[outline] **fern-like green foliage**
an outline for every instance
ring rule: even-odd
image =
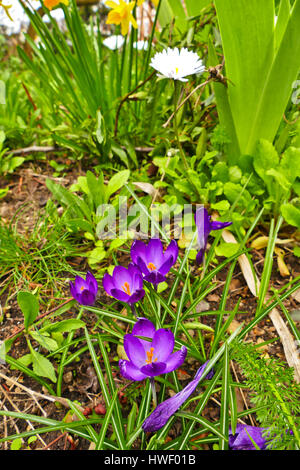
[[[233,354],[233,358],[240,366],[246,379],[246,383],[249,388],[252,403],[257,407],[257,419],[262,427],[266,429],[265,436],[268,441],[267,448],[273,450],[293,450],[300,449],[300,385],[295,382],[293,376],[293,369],[288,367],[287,364],[274,358],[266,358],[262,356],[252,344],[238,343],[234,347]]]

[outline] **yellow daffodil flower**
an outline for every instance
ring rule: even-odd
[[[69,0],[44,0],[44,6],[45,6],[50,10],[51,10],[59,4],[62,3],[66,5],[70,4],[69,3]]]
[[[119,0],[119,4],[111,0],[106,1],[106,5],[113,9],[109,12],[106,24],[112,24],[121,25],[121,35],[125,35],[128,33],[130,22],[134,28],[137,28],[137,23],[135,19],[132,14],[132,11],[135,5],[135,1],[130,1],[132,2],[127,3],[123,0]]]

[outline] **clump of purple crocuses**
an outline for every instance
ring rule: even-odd
[[[141,273],[138,267],[131,263],[130,262],[128,268],[121,266],[117,266],[115,267],[112,275],[106,273],[103,278],[103,287],[107,294],[119,300],[132,305],[140,300],[144,297],[145,293],[143,286],[143,278]]]
[[[158,238],[154,238],[149,241],[148,245],[139,240],[134,241],[131,248],[131,257],[134,264],[138,266],[144,277],[144,280],[156,286],[161,282],[165,281],[167,274],[175,263],[178,257],[178,247],[176,241],[172,240],[164,252],[162,241]]]
[[[119,362],[120,371],[124,378],[135,381],[140,381],[149,378],[153,378],[159,375],[168,373],[173,371],[182,365],[185,359],[188,350],[183,346],[180,350],[173,352],[175,341],[174,335],[171,330],[162,328],[156,330],[154,324],[149,320],[145,318],[139,318],[133,328],[131,333],[124,336],[124,347],[128,360],[121,359]]]
[[[88,271],[86,275],[86,279],[76,275],[74,282],[70,281],[70,290],[71,294],[76,301],[80,304],[85,306],[89,306],[94,304],[96,299],[98,288],[97,280],[96,279],[91,272]]]

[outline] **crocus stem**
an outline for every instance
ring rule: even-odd
[[[153,404],[156,409],[157,406],[157,397],[155,385],[155,379],[152,377],[151,376],[150,381],[152,392],[153,400]]]
[[[136,311],[135,306],[136,305],[132,304],[131,305],[132,312],[136,319],[138,318]]]
[[[59,366],[58,367],[57,390],[57,396],[61,397],[62,387],[62,382],[65,362],[68,354],[70,344],[73,338],[75,331],[75,330],[71,331],[70,331],[67,337],[66,342],[65,348],[62,354],[62,355]],[[84,307],[81,307],[77,316],[77,320],[81,318],[84,312]]]

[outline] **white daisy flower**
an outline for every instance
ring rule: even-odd
[[[121,35],[113,35],[103,40],[103,45],[107,47],[112,50],[116,50],[121,48],[123,46],[124,42],[125,41],[123,36]]]
[[[183,78],[189,75],[196,74],[200,74],[204,72],[205,68],[197,53],[190,51],[186,48],[179,49],[177,48],[172,49],[168,47],[167,49],[155,54],[151,61],[150,65],[159,72],[158,76],[165,78],[170,78],[184,82],[189,80]]]

